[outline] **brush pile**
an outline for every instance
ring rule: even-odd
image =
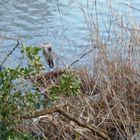
[[[48,91],[49,87],[59,84],[58,79],[66,70],[60,70],[54,71],[47,73],[43,73],[35,76],[31,78],[32,84],[33,82],[40,91],[44,91],[45,93],[46,102],[47,106],[43,109],[32,116],[26,118],[25,122],[28,121],[28,125],[24,125],[28,131],[33,133],[35,137],[40,139],[57,140],[61,140],[65,139],[70,140],[78,139],[83,140],[95,140],[93,139],[102,140],[114,140],[137,139],[139,140],[140,126],[140,76],[138,72],[129,65],[122,65],[115,63],[108,63],[108,67],[102,70],[102,74],[97,76],[97,71],[96,66],[94,76],[90,74],[84,67],[78,70],[74,69],[68,71],[74,74],[79,78],[80,82],[80,94],[76,96],[68,96],[68,97],[61,95],[58,100],[53,102],[50,107],[47,103],[49,94]],[[37,118],[34,122],[32,118]],[[29,118],[31,119],[29,124]]]

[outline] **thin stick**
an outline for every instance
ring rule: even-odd
[[[137,10],[135,11],[140,11],[140,9],[137,8],[133,6],[123,2],[121,3],[127,6],[132,9]]]
[[[92,50],[96,48],[94,46],[94,48],[83,54],[84,55],[80,56],[80,58],[71,63],[68,67],[68,69],[73,65],[79,61],[85,56],[91,52],[94,51]]]
[[[0,69],[1,69],[3,65],[11,54],[13,53],[18,46],[19,44],[19,40],[16,40],[17,42],[16,46],[9,52],[3,60],[1,64],[0,65]]]

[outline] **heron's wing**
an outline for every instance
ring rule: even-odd
[[[50,60],[49,59],[49,55],[48,51],[44,48],[43,49],[43,55],[46,61]]]
[[[52,68],[54,67],[54,62],[50,59],[49,58],[48,63],[49,67]]]

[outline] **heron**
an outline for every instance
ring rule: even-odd
[[[42,45],[41,45],[43,49],[43,55],[45,59],[45,60],[50,68],[53,68],[54,66],[54,54],[52,50],[52,48],[50,44],[51,43],[46,43]]]

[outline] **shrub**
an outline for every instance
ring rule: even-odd
[[[59,85],[52,86],[49,90],[51,95],[50,98],[53,99],[59,99],[57,98],[61,95],[70,96],[74,96],[79,94],[80,92],[80,81],[77,76],[72,73],[68,72],[66,72],[61,76],[60,76],[58,80],[59,84]]]
[[[37,55],[40,50],[40,48],[29,46],[24,45],[21,52],[23,55],[27,57],[27,62],[28,60],[27,67],[25,67],[25,68],[17,66],[16,68],[6,68],[0,72],[0,122],[0,139],[4,139],[3,140],[7,139],[11,140],[21,139],[19,140],[30,138],[32,137],[30,135],[19,132],[17,134],[16,125],[21,122],[21,116],[24,115],[29,114],[33,114],[39,105],[41,105],[41,100],[39,92],[36,91],[34,87],[30,85],[30,86],[31,87],[24,91],[24,87],[25,89],[28,88],[23,86],[22,90],[20,86],[19,85],[21,78],[22,80],[21,84],[26,85],[24,84],[28,85],[30,83],[25,79],[31,74],[33,74],[38,72],[43,69],[43,67],[39,62],[40,58]]]

